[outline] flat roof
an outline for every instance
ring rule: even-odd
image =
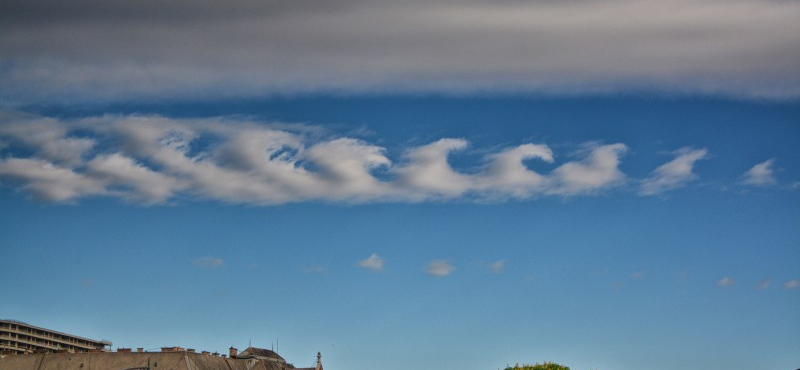
[[[113,343],[107,340],[97,340],[79,336],[62,332],[33,325],[23,322],[17,320],[1,319],[0,318],[0,322],[25,326],[35,329],[41,330],[61,335],[79,339],[87,341],[101,344],[111,346]]]

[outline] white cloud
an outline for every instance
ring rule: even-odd
[[[10,180],[12,182],[19,183],[19,189],[29,194],[37,200],[57,202],[69,202],[81,197],[92,195],[103,195],[108,193],[103,183],[75,172],[71,169],[60,167],[48,161],[39,159],[9,158],[0,161],[0,179]]]
[[[783,287],[786,289],[793,289],[800,288],[800,280],[796,279],[794,279],[786,282]]]
[[[468,144],[466,140],[460,139],[442,139],[431,144],[411,149],[406,155],[408,162],[396,170],[399,176],[399,182],[405,187],[420,190],[425,193],[448,197],[456,197],[461,195],[470,188],[470,178],[453,170],[448,162],[447,157],[450,152],[465,149]]]
[[[726,277],[721,278],[717,283],[718,286],[724,287],[731,286],[734,282],[735,281],[731,278],[726,276]]]
[[[503,260],[499,260],[497,261],[492,263],[488,266],[490,271],[496,274],[499,274],[504,272],[505,268],[505,261]]]
[[[745,185],[760,186],[764,186],[773,185],[777,183],[776,179],[774,177],[774,159],[770,159],[766,161],[755,165],[742,175],[740,182]]]
[[[691,181],[697,179],[697,175],[693,173],[693,167],[696,161],[707,158],[708,153],[706,149],[699,149],[695,150],[688,148],[681,148],[673,153],[677,158],[655,169],[649,178],[643,180],[640,189],[640,195],[657,195],[669,190],[679,188]]]
[[[195,259],[193,262],[194,265],[199,268],[203,268],[212,269],[220,267],[224,265],[224,261],[222,258],[212,257],[203,257]]]
[[[456,269],[453,265],[447,261],[441,260],[434,260],[428,264],[425,270],[428,275],[435,277],[444,277],[450,275]]]
[[[771,280],[763,280],[756,285],[756,289],[761,290],[768,288],[771,284]]]
[[[3,149],[5,156],[0,162],[0,181],[37,199],[56,202],[71,202],[87,196],[107,196],[147,205],[166,203],[176,199],[206,199],[234,203],[268,205],[317,200],[354,203],[377,202],[412,202],[466,199],[477,201],[503,201],[538,197],[591,195],[622,184],[627,177],[619,170],[620,158],[628,148],[622,143],[604,145],[586,144],[577,159],[563,162],[549,172],[538,173],[526,167],[525,160],[537,160],[549,165],[555,162],[553,151],[545,144],[524,144],[485,154],[470,173],[459,172],[450,165],[447,157],[468,147],[465,139],[444,138],[429,144],[408,148],[397,164],[390,159],[385,148],[355,138],[331,137],[312,126],[261,123],[225,117],[197,119],[174,119],[156,116],[103,116],[69,120],[58,120],[13,112],[0,111],[3,122],[0,138],[8,148],[22,146],[28,150]],[[92,139],[73,146],[71,132],[79,132]],[[37,127],[46,133],[47,140],[30,140],[23,137],[37,135],[30,127]]]
[[[96,179],[105,181],[108,187],[119,186],[123,188],[117,191],[123,197],[130,200],[142,202],[146,204],[161,203],[172,197],[174,193],[183,187],[178,180],[149,169],[137,163],[133,159],[117,154],[97,156],[87,163],[86,174]]]
[[[547,181],[545,177],[528,169],[522,161],[529,159],[538,159],[550,164],[554,161],[553,154],[549,147],[545,145],[525,144],[489,156],[489,164],[485,171],[477,181],[477,188],[487,190],[491,193],[501,193],[516,198],[527,198],[538,192],[542,192]]]
[[[391,162],[385,155],[385,149],[365,143],[359,140],[348,138],[341,138],[316,144],[309,148],[305,156],[320,168],[319,176],[330,185],[328,189],[331,196],[337,198],[368,199],[383,196],[389,193],[388,185],[377,180],[370,171],[376,168],[390,166]]]
[[[34,150],[37,157],[62,166],[73,166],[82,163],[82,156],[95,145],[94,139],[71,137],[69,131],[71,127],[54,119],[7,111],[0,111],[0,136],[4,136],[17,143]]]
[[[584,150],[589,153],[587,157],[577,162],[569,162],[560,166],[554,170],[550,179],[551,183],[547,193],[571,195],[593,192],[620,184],[625,180],[625,175],[618,169],[620,158],[627,150],[627,146],[620,143],[607,145],[591,145]]]
[[[372,254],[367,258],[358,262],[357,265],[362,268],[368,269],[374,271],[381,271],[384,266],[384,261],[381,257],[376,254]]]

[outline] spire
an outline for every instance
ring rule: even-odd
[[[318,352],[317,357],[317,362],[315,370],[323,370],[323,368],[321,360],[321,352]]]

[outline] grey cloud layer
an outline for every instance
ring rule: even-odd
[[[111,196],[144,204],[163,203],[182,196],[264,205],[313,200],[342,202],[411,201],[445,200],[465,197],[482,201],[499,201],[551,195],[570,196],[597,192],[622,184],[626,178],[617,167],[627,148],[624,144],[589,144],[582,151],[582,157],[554,166],[550,173],[542,174],[530,170],[522,161],[535,159],[552,165],[555,157],[546,144],[525,144],[488,154],[477,170],[466,173],[454,169],[447,160],[451,152],[465,149],[469,143],[462,139],[446,138],[399,153],[396,164],[388,155],[386,149],[355,138],[342,137],[324,138],[312,128],[295,125],[269,125],[222,118],[176,120],[157,116],[104,116],[65,121],[7,111],[0,113],[0,139],[3,157],[0,161],[0,181],[43,201],[67,202],[89,196]]]
[[[137,97],[262,94],[325,91],[371,92],[422,91],[457,93],[479,91],[536,91],[566,93],[647,89],[757,96],[797,97],[800,89],[800,2],[779,0],[717,0],[505,1],[433,0],[425,1],[339,0],[261,1],[108,1],[0,0],[0,98],[13,102],[46,99],[126,99]]]

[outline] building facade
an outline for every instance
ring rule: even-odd
[[[104,340],[95,340],[38,327],[14,320],[0,320],[0,352],[17,354],[36,353],[44,352],[49,353],[66,352],[70,353],[99,352],[110,350],[112,342]]]

